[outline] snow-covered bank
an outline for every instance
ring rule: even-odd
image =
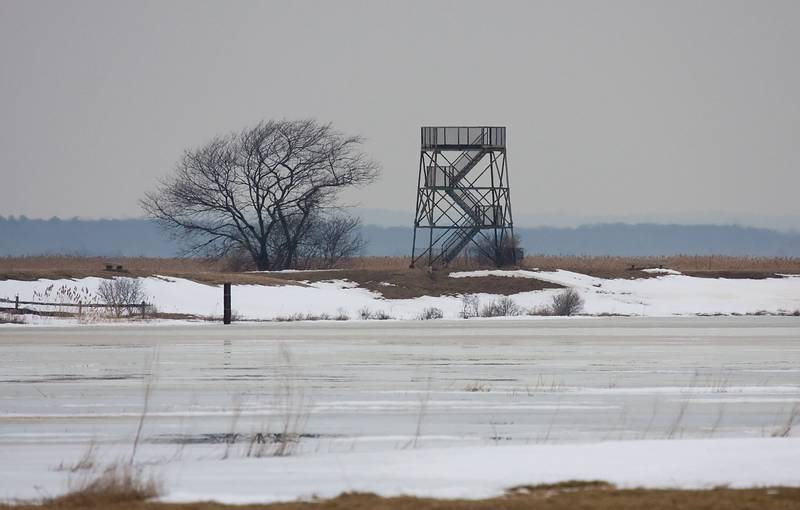
[[[392,451],[268,459],[264,461],[241,459],[225,465],[226,476],[220,477],[209,461],[167,468],[170,490],[164,499],[171,501],[191,501],[214,499],[235,503],[287,500],[316,496],[333,497],[343,492],[373,492],[384,496],[411,495],[444,498],[483,498],[499,495],[512,486],[576,480],[605,480],[621,487],[676,488],[709,488],[725,485],[737,488],[780,485],[800,486],[800,469],[796,461],[800,454],[800,439],[738,439],[733,440],[637,441],[563,445],[493,446]]]
[[[482,498],[496,496],[512,486],[576,480],[603,480],[624,487],[704,489],[722,485],[735,488],[800,485],[800,439],[714,439],[710,440],[672,440],[618,441],[602,443],[414,449],[372,452],[351,452],[302,455],[289,457],[245,458],[237,455],[221,461],[222,448],[188,447],[179,458],[163,447],[144,445],[139,460],[150,464],[149,470],[165,483],[163,500],[181,502],[214,500],[227,503],[250,503],[333,497],[344,492],[371,492],[386,496],[411,495],[444,498]],[[55,470],[60,458],[67,465],[79,458],[86,447],[75,445],[18,446],[1,445],[0,453],[0,498],[31,498],[62,493],[68,489],[69,472]],[[130,450],[100,445],[96,454],[112,460],[126,455]]]
[[[567,271],[497,271],[452,272],[452,278],[470,278],[486,276],[500,276],[533,278],[577,289],[585,301],[584,313],[591,315],[615,314],[645,316],[659,316],[713,314],[791,313],[800,309],[800,276],[754,280],[698,278],[669,272],[648,279],[603,279]],[[235,285],[232,294],[233,310],[241,319],[268,320],[299,315],[328,316],[346,315],[351,319],[358,319],[363,311],[380,312],[394,319],[416,319],[426,307],[440,308],[445,318],[457,318],[463,307],[461,296],[426,296],[409,299],[384,299],[379,293],[360,288],[353,282],[333,279],[301,285],[270,286],[254,285]],[[222,311],[222,293],[220,287],[178,278],[156,276],[141,279],[145,293],[160,312],[210,317],[220,316]],[[103,279],[93,277],[74,280],[0,281],[0,297],[31,300],[35,292],[42,293],[49,286],[86,288],[88,293],[94,293]],[[548,289],[515,294],[511,297],[524,311],[545,306],[559,290]],[[479,299],[486,303],[499,297],[491,294],[478,294]]]
[[[462,278],[466,277],[499,276],[533,278],[577,289],[585,302],[584,313],[593,315],[608,314],[655,316],[714,314],[726,314],[785,313],[800,309],[800,276],[795,275],[782,278],[750,279],[703,278],[688,276],[672,271],[654,278],[640,279],[603,279],[568,271],[528,271],[524,270],[510,271],[494,270],[451,273],[451,277]]]

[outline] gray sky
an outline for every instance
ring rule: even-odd
[[[558,218],[561,214],[588,219],[708,221],[732,220],[754,223],[800,218],[800,1],[437,2],[327,1],[218,2],[0,1],[0,213],[32,216],[140,217],[137,199],[171,169],[184,148],[200,145],[214,135],[244,128],[264,118],[317,118],[368,138],[367,149],[385,166],[381,181],[346,198],[367,208],[412,212],[414,201],[421,125],[507,125],[513,211],[520,218]]]

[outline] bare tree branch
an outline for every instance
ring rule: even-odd
[[[258,269],[269,270],[297,266],[300,257],[312,253],[329,253],[331,248],[317,247],[309,251],[308,243],[323,242],[318,230],[325,226],[356,245],[358,223],[344,217],[323,218],[321,211],[335,202],[338,192],[347,187],[364,185],[373,181],[379,173],[379,165],[361,151],[362,138],[339,133],[329,124],[321,124],[313,120],[287,121],[265,121],[242,132],[216,138],[198,149],[186,151],[171,176],[161,182],[155,192],[146,194],[141,203],[146,213],[172,234],[186,242],[189,252],[221,255],[234,250],[244,250],[250,255]]]

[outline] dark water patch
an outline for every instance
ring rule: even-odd
[[[136,380],[143,380],[145,376],[140,374],[118,375],[92,376],[64,374],[48,376],[47,375],[40,378],[24,379],[16,379],[0,380],[0,383],[7,383],[36,384],[58,382],[73,382],[96,381]]]
[[[157,444],[177,444],[184,445],[207,444],[235,444],[239,443],[248,444],[254,443],[259,444],[281,443],[288,439],[295,441],[305,439],[314,439],[344,437],[342,435],[332,434],[303,433],[299,434],[291,434],[291,438],[288,437],[284,438],[284,434],[263,432],[253,433],[228,433],[182,434],[168,434],[158,435],[150,438],[145,442]]]

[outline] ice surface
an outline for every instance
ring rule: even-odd
[[[538,321],[410,321],[169,326],[99,326],[88,328],[5,328],[0,331],[0,497],[35,497],[60,493],[75,474],[54,468],[77,461],[91,440],[98,444],[98,460],[108,462],[128,455],[142,410],[147,375],[153,384],[138,458],[166,480],[168,500],[217,499],[230,502],[281,500],[353,490],[455,497],[491,496],[512,485],[575,479],[603,479],[626,486],[800,485],[800,440],[789,426],[788,438],[772,439],[786,431],[800,398],[800,321],[792,317],[606,318]],[[304,417],[296,457],[247,459],[248,438],[255,432],[276,432],[287,415]],[[240,434],[224,461],[224,434]]]

